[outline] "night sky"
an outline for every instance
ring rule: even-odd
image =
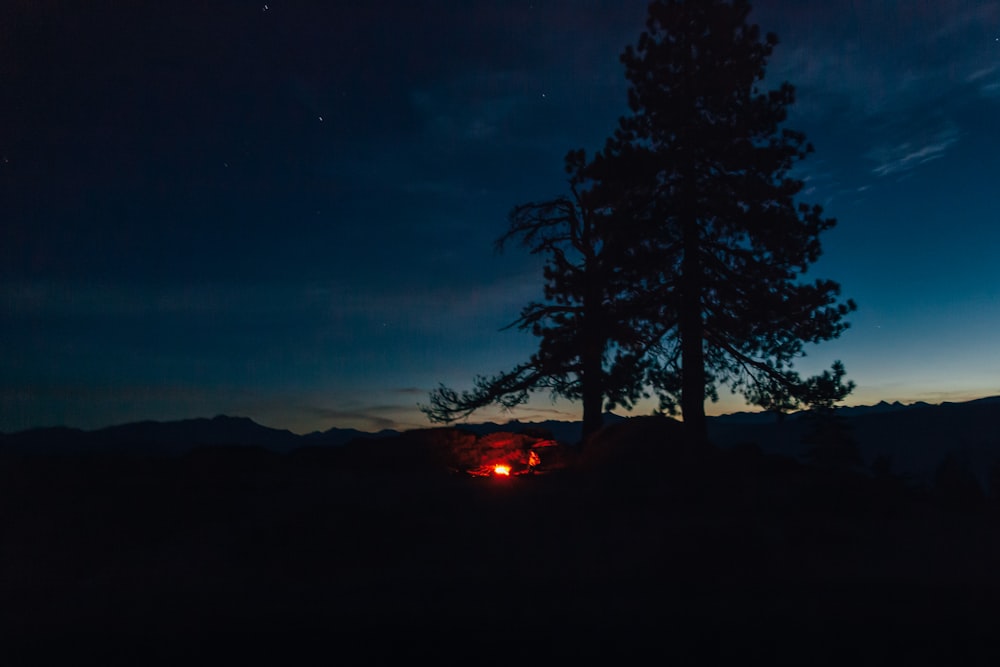
[[[514,247],[499,255],[492,250],[512,206],[565,193],[562,157],[571,148],[599,149],[627,109],[625,72],[617,57],[644,29],[646,2],[544,0],[443,2],[199,2],[85,3],[13,0],[0,11],[0,432],[61,424],[88,429],[135,420],[238,415],[301,433],[338,426],[370,430],[429,426],[417,406],[439,382],[468,389],[474,376],[507,370],[535,350],[536,338],[504,327],[541,291],[540,261]],[[770,82],[790,81],[799,92],[788,126],[805,132],[817,151],[802,164],[806,202],[822,204],[839,225],[823,237],[824,256],[807,277],[834,278],[859,305],[843,338],[813,348],[797,368],[806,375],[841,359],[858,387],[847,403],[965,400],[1000,393],[1000,0],[758,2],[751,18],[781,38],[768,70]],[[484,409],[475,419],[579,419],[580,407],[544,395],[506,417]],[[726,390],[709,415],[744,409]]]

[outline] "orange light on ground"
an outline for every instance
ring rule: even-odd
[[[509,476],[511,472],[510,466],[505,464],[496,464],[493,469],[494,474],[500,476]]]

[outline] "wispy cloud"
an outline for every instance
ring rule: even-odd
[[[935,30],[929,35],[932,40],[946,39],[957,35],[960,36],[971,28],[981,29],[991,25],[995,26],[1000,18],[1000,3],[992,2],[982,2],[970,3],[966,0],[950,0],[946,2],[939,2],[941,12],[947,12],[949,17]]]
[[[876,162],[876,166],[870,171],[878,176],[886,176],[903,172],[910,170],[920,165],[943,157],[948,149],[954,145],[959,139],[960,133],[956,126],[950,124],[929,136],[921,138],[917,137],[895,144],[878,146],[868,154],[868,158]]]
[[[789,81],[797,87],[797,99],[790,121],[807,129],[818,126],[832,130],[840,141],[839,150],[853,153],[857,164],[849,165],[836,177],[857,187],[857,175],[866,171],[869,177],[896,176],[945,157],[961,137],[963,119],[978,116],[978,105],[991,104],[1000,94],[1000,3],[965,0],[944,0],[933,3],[887,3],[877,0],[818,3],[788,3],[766,0],[756,10],[762,26],[775,30],[782,39],[767,70],[769,81]]]
[[[166,315],[204,313],[274,314],[303,307],[309,302],[310,291],[297,285],[264,283],[256,285],[244,285],[220,283],[205,283],[185,285],[144,285],[119,282],[94,283],[42,280],[21,280],[0,283],[0,298],[10,315],[53,314],[64,315],[145,316],[157,314]]]
[[[1000,66],[996,65],[993,65],[981,68],[974,71],[967,76],[965,80],[970,83],[978,81],[989,76],[1000,69]]]
[[[1000,80],[984,85],[980,87],[980,91],[984,96],[991,97],[1000,97]]]
[[[881,0],[856,0],[851,2],[803,3],[763,3],[758,19],[777,30],[783,41],[775,53],[768,75],[800,85],[805,96],[841,94],[854,111],[876,114],[904,108],[929,96],[936,97],[960,85],[970,76],[990,71],[1000,64],[997,27],[1000,22],[1000,3],[963,0],[942,0],[932,3],[887,3]]]

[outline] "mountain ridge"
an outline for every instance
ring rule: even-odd
[[[352,428],[332,427],[328,430],[298,434],[289,430],[266,426],[246,416],[219,414],[213,417],[200,417],[176,420],[140,420],[91,429],[64,426],[36,427],[10,432],[0,432],[0,445],[9,440],[43,435],[95,437],[115,439],[125,437],[154,442],[163,441],[165,433],[189,430],[199,433],[211,432],[217,434],[210,444],[228,444],[223,440],[232,440],[232,435],[266,436],[267,442],[279,442],[283,439],[296,439],[308,444],[326,445],[341,444],[358,437],[389,437],[416,429],[368,431]],[[872,405],[836,407],[836,414],[846,417],[921,409],[978,404],[1000,404],[1000,394],[966,401],[933,404],[922,401],[905,404],[897,400],[891,403],[884,400]],[[578,420],[565,420],[521,421],[515,418],[505,422],[456,422],[448,426],[482,435],[500,430],[553,428],[567,432],[583,424]],[[709,423],[752,423],[775,422],[780,420],[775,413],[763,411],[738,411],[708,417]],[[638,415],[621,415],[611,412],[605,412],[605,425]],[[794,420],[806,415],[809,411],[797,411],[781,415],[785,419]],[[230,444],[250,444],[234,441]],[[436,428],[431,425],[423,428]]]
[[[501,431],[528,432],[572,446],[580,442],[582,422],[568,421],[459,423],[448,427],[371,432],[334,428],[302,435],[261,425],[248,417],[220,416],[168,422],[140,421],[89,431],[64,427],[34,429],[0,436],[0,455],[29,456],[62,456],[121,455],[131,457],[180,457],[199,449],[237,446],[250,447],[282,455],[303,449],[328,449],[385,439],[399,439],[410,433],[439,428],[453,428],[480,436]],[[959,403],[909,404],[881,402],[875,405],[838,408],[847,436],[855,441],[865,470],[879,470],[924,485],[931,486],[943,463],[950,461],[975,476],[982,489],[989,489],[1000,480],[1000,395]],[[806,412],[796,412],[779,419],[772,413],[738,413],[708,418],[709,440],[720,448],[751,446],[766,454],[805,461],[808,448],[803,442],[815,425]],[[606,413],[605,425],[631,418],[611,413]]]

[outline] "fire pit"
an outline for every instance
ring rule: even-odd
[[[482,477],[501,477],[505,478],[528,474],[543,473],[549,466],[543,466],[543,456],[541,452],[547,448],[557,448],[558,444],[555,440],[535,438],[527,435],[502,432],[480,437],[474,441],[465,443],[453,453],[456,462],[455,469],[473,476]],[[553,467],[557,467],[558,456],[552,456]]]

